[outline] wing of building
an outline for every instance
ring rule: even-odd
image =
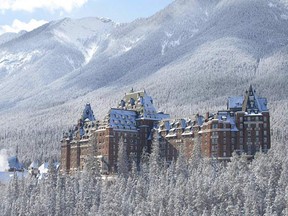
[[[270,147],[270,127],[269,112],[267,108],[267,99],[258,96],[251,85],[249,90],[245,92],[244,96],[229,97],[227,103],[227,110],[219,111],[215,114],[211,114],[207,113],[205,117],[198,114],[191,118],[170,119],[169,114],[165,114],[157,111],[153,104],[153,99],[144,91],[133,92],[133,90],[125,95],[119,102],[117,108],[110,108],[105,117],[100,121],[95,119],[91,106],[87,104],[84,109],[83,113],[77,124],[66,133],[65,133],[61,142],[61,170],[69,172],[83,168],[88,156],[92,155],[98,158],[100,168],[102,173],[113,173],[117,171],[117,159],[119,140],[123,139],[130,159],[139,162],[143,151],[150,153],[151,149],[151,145],[153,137],[159,142],[161,155],[168,162],[177,158],[180,148],[182,148],[188,157],[191,155],[196,140],[201,146],[201,150],[203,155],[208,157],[220,159],[229,159],[234,151],[252,156],[261,149],[267,151]]]
[[[245,153],[249,157],[253,157],[258,150],[259,152],[261,148],[265,153],[270,147],[270,120],[269,111],[267,108],[267,99],[258,96],[252,86],[250,86],[249,90],[245,92],[244,96],[229,97],[227,103],[227,110],[222,111],[218,111],[216,115],[207,118],[199,133],[202,143],[202,152],[205,156],[221,159],[226,159],[230,157],[234,151],[240,153]]]
[[[61,171],[71,171],[84,168],[85,161],[90,154],[96,154],[100,164],[101,173],[108,173],[115,172],[117,168],[117,158],[119,141],[122,137],[126,145],[127,153],[130,158],[133,157],[139,161],[139,160],[144,148],[145,151],[150,152],[151,146],[151,133],[160,120],[169,118],[169,115],[157,111],[153,104],[153,99],[144,91],[133,92],[133,90],[130,92],[125,94],[124,98],[121,100],[116,108],[111,108],[102,121],[96,121],[91,108],[90,103],[86,105],[82,116],[77,125],[70,129],[68,133],[65,133],[62,141],[61,152]]]

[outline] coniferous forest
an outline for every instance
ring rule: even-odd
[[[50,170],[45,178],[40,179],[30,176],[23,177],[15,175],[8,184],[0,183],[0,215],[68,215],[166,215],[210,215],[224,216],[229,215],[288,215],[288,150],[287,146],[288,74],[288,0],[175,0],[168,6],[150,17],[138,19],[130,23],[119,23],[103,18],[64,19],[52,21],[30,32],[22,32],[0,36],[0,151],[8,152],[7,156],[17,155],[26,168],[36,159],[41,164],[50,160]],[[185,149],[181,149],[178,160],[168,165],[159,155],[159,144],[154,140],[150,156],[143,153],[142,161],[135,164],[125,152],[125,147],[119,142],[120,150],[118,156],[118,173],[113,176],[101,176],[95,157],[90,157],[84,170],[69,174],[61,173],[54,168],[53,163],[59,161],[62,135],[76,124],[87,102],[91,103],[96,119],[102,121],[110,107],[116,107],[124,94],[132,88],[139,90],[146,89],[155,100],[155,106],[161,111],[171,114],[171,118],[191,117],[198,114],[224,109],[228,97],[243,94],[251,83],[260,95],[267,98],[271,121],[271,148],[266,155],[260,151],[251,162],[247,160],[245,155],[233,155],[230,162],[221,162],[201,157],[200,147],[196,145],[191,158],[184,157]]]
[[[159,146],[157,141],[153,141],[153,150],[150,156],[143,154],[141,165],[131,162],[131,172],[127,168],[129,157],[121,149],[118,154],[118,176],[100,177],[97,161],[91,156],[87,161],[87,166],[82,172],[78,172],[71,175],[61,174],[50,165],[50,171],[46,178],[39,180],[33,177],[23,178],[13,178],[8,186],[2,186],[1,191],[1,215],[288,215],[288,164],[285,134],[275,130],[272,143],[273,147],[267,154],[261,153],[256,154],[255,158],[252,162],[248,162],[245,156],[234,155],[229,163],[221,163],[201,157],[200,149],[197,144],[190,159],[183,156],[184,148],[180,152],[178,160],[168,166],[159,156]]]

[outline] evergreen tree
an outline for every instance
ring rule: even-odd
[[[119,176],[125,178],[125,179],[128,178],[129,175],[128,170],[128,162],[127,149],[126,142],[125,144],[122,136],[119,141],[118,148],[117,166],[117,172]]]

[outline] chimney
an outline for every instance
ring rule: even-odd
[[[206,112],[205,119],[205,120],[209,120],[209,112]]]

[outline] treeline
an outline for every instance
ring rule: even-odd
[[[153,143],[154,148],[150,156],[144,155],[143,162],[137,167],[134,163],[130,172],[125,168],[129,157],[124,154],[123,147],[121,143],[118,158],[118,176],[100,177],[96,159],[90,157],[84,171],[69,175],[62,175],[52,168],[46,179],[38,180],[34,177],[24,178],[13,178],[8,187],[3,188],[2,199],[0,206],[2,215],[142,215],[241,215],[288,215],[288,165],[286,139],[273,140],[272,149],[267,154],[258,153],[252,162],[248,162],[245,156],[234,155],[229,163],[221,163],[201,157],[197,146],[191,158],[184,158],[181,150],[178,160],[168,166],[160,157],[157,142]]]

